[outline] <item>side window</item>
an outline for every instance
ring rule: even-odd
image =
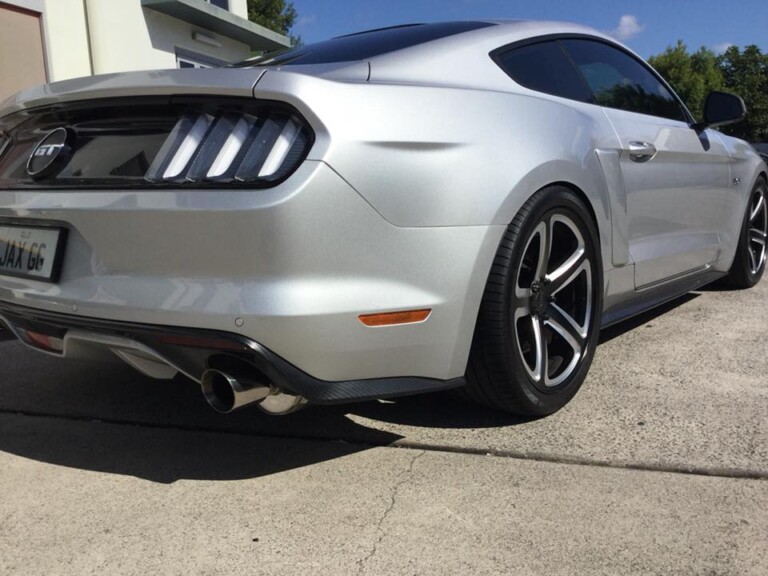
[[[179,56],[177,56],[177,62],[178,68],[210,68],[211,65],[196,61],[195,60]]]
[[[227,64],[226,63],[212,56],[197,53],[177,47],[176,50],[176,62],[178,68],[204,68],[219,67]]]
[[[511,78],[524,87],[541,92],[575,100],[594,103],[594,99],[589,88],[569,60],[559,43],[555,41],[547,41],[513,48],[505,52],[494,54],[494,60]]]
[[[676,120],[688,121],[677,99],[648,69],[628,54],[601,42],[578,39],[566,39],[561,41],[563,46],[571,57],[594,94],[598,104],[603,106]]]

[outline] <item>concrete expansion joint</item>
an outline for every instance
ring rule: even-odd
[[[401,474],[401,478],[393,487],[390,493],[389,503],[380,516],[376,523],[376,528],[379,536],[373,544],[369,553],[364,557],[357,561],[358,571],[358,575],[362,575],[367,565],[376,555],[382,542],[386,535],[386,532],[383,527],[386,521],[397,504],[398,495],[402,487],[412,480],[414,465],[418,459],[427,454],[427,451],[421,451],[414,454],[410,461],[407,469]]]
[[[390,447],[409,450],[421,450],[429,452],[470,455],[482,457],[502,458],[563,465],[655,473],[675,474],[687,476],[699,476],[715,478],[768,481],[768,471],[758,468],[738,468],[719,466],[694,466],[679,462],[643,462],[637,463],[621,460],[607,460],[561,454],[480,448],[445,445],[432,445],[421,442],[398,441]]]

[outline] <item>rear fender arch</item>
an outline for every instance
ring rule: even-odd
[[[529,198],[539,191],[551,186],[563,186],[571,190],[584,202],[591,214],[598,232],[604,272],[613,268],[613,237],[611,204],[605,180],[596,155],[589,160],[584,159],[591,164],[588,168],[565,161],[555,160],[538,166],[519,181],[499,208],[494,219],[494,224],[509,224]]]

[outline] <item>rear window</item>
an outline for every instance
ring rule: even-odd
[[[384,54],[454,35],[495,25],[491,23],[475,22],[446,22],[448,23],[417,24],[374,30],[340,37],[317,43],[301,46],[277,53],[268,54],[231,65],[235,67],[272,66],[319,64],[365,60]]]

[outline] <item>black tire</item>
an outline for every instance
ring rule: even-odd
[[[526,203],[509,226],[497,252],[484,293],[470,355],[465,393],[478,403],[497,409],[522,415],[539,416],[551,414],[563,407],[576,393],[587,375],[598,342],[603,288],[601,256],[598,235],[590,213],[582,201],[566,187],[554,186],[538,191]]]
[[[765,270],[766,262],[766,234],[768,234],[768,187],[764,179],[759,179],[750,195],[741,229],[734,261],[725,282],[731,287],[739,289],[751,288],[759,282]]]

